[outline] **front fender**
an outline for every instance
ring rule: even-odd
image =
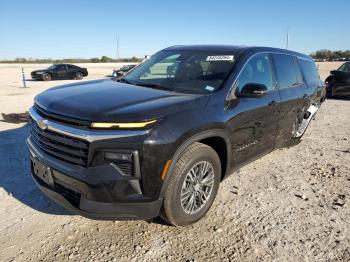
[[[182,155],[187,148],[192,144],[207,138],[214,137],[220,137],[225,141],[227,150],[227,158],[226,169],[225,167],[226,173],[222,177],[226,177],[230,169],[231,161],[231,144],[229,135],[227,130],[219,128],[221,129],[212,129],[203,131],[199,133],[195,133],[193,136],[185,135],[178,139],[175,149],[176,149],[171,158],[171,163],[167,171],[160,193],[160,197],[162,198],[164,194],[167,185],[170,179],[170,175],[176,163]],[[194,133],[193,131],[189,133]]]

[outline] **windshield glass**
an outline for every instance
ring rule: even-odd
[[[120,80],[132,84],[154,88],[170,90],[178,92],[203,94],[210,93],[220,88],[224,81],[230,73],[234,63],[234,54],[216,52],[190,51],[166,50],[157,53],[136,68]]]
[[[345,63],[339,67],[338,71],[350,72],[350,63]]]
[[[57,66],[58,65],[52,65],[47,69],[55,69]]]

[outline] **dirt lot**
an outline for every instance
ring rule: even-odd
[[[235,173],[221,184],[219,193],[210,211],[204,219],[192,226],[185,228],[176,228],[164,225],[158,220],[153,222],[135,221],[120,222],[106,221],[95,221],[72,215],[49,200],[36,188],[29,175],[28,153],[25,144],[29,129],[23,124],[11,124],[0,121],[0,261],[77,260],[130,261],[151,260],[206,261],[233,260],[322,261],[327,260],[350,261],[350,100],[327,100],[319,111],[300,144],[292,148],[278,150],[247,166]],[[0,113],[23,113],[32,103],[34,95],[54,85],[65,83],[70,81],[38,82],[28,81],[29,89],[20,88],[20,66],[0,65]],[[104,77],[112,72],[113,64],[105,65],[88,65],[89,79]],[[329,71],[338,67],[339,63],[321,63],[319,67],[322,79],[326,77]],[[26,66],[25,71],[28,76],[34,66]]]

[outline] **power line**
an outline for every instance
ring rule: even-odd
[[[116,35],[116,40],[117,54],[117,59],[119,59],[119,38],[117,32]]]

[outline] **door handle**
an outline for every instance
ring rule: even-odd
[[[270,102],[269,103],[268,105],[270,106],[273,106],[277,104],[278,103],[274,100]]]

